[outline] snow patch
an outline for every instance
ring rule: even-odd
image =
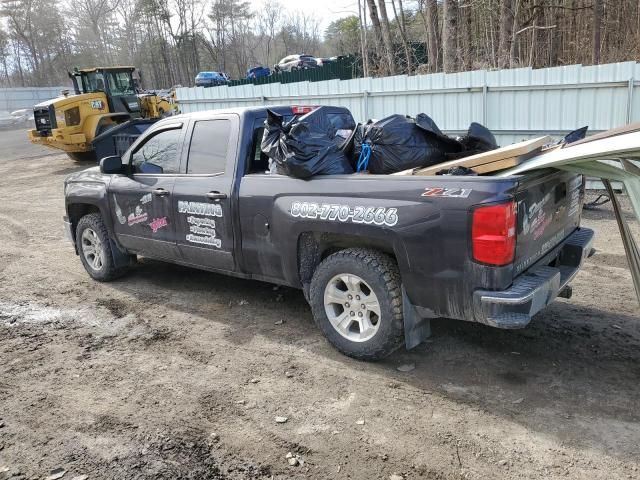
[[[58,322],[62,321],[65,316],[65,312],[57,308],[42,306],[37,306],[29,303],[19,304],[0,302],[0,322],[8,325],[25,323],[34,324],[42,324]]]
[[[40,325],[74,323],[83,324],[89,326],[100,326],[104,327],[121,322],[114,322],[110,315],[95,308],[87,306],[79,308],[69,309],[52,307],[30,302],[13,303],[7,302],[0,302],[0,324],[10,325],[31,324],[42,324]]]

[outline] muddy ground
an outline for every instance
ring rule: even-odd
[[[443,320],[433,321],[433,337],[412,352],[400,351],[381,363],[363,363],[341,356],[319,335],[301,292],[145,260],[128,277],[105,285],[90,280],[62,234],[63,177],[83,166],[26,142],[24,131],[0,132],[0,478],[44,479],[55,468],[65,469],[64,480],[87,474],[89,479],[387,479],[395,473],[406,479],[519,479],[564,478],[603,479],[640,478],[640,314],[612,211],[585,212],[584,225],[596,229],[598,254],[590,260],[574,282],[574,299],[557,301],[522,331],[503,331],[476,324]],[[303,465],[291,467],[284,456],[297,454]],[[403,374],[396,367],[415,362],[415,370]],[[288,417],[286,424],[275,423],[276,415]]]

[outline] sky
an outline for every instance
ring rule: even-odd
[[[351,15],[358,15],[358,10],[357,0],[277,0],[282,4],[285,9],[292,11],[301,10],[308,14],[314,14],[320,22],[322,34],[331,21]]]

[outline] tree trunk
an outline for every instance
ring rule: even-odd
[[[557,29],[552,29],[549,33],[549,47],[548,66],[555,66],[561,63],[559,59],[562,29],[565,23],[563,13],[560,9],[555,9],[550,12],[551,23],[557,25]]]
[[[513,68],[516,62],[516,35],[517,19],[521,0],[515,0],[515,10],[513,16],[513,21],[511,27],[511,39],[509,47],[509,62],[508,67]]]
[[[369,8],[369,12],[373,27],[374,31],[374,44],[377,55],[379,60],[382,57],[381,53],[383,49],[381,45],[382,43],[382,31],[379,17],[377,7],[374,0],[366,0]]]
[[[363,68],[363,75],[368,78],[369,74],[369,65],[368,50],[366,34],[366,22],[365,18],[366,12],[364,11],[367,7],[361,4],[361,0],[357,0],[358,2],[358,11],[360,34],[361,51]]]
[[[411,75],[413,68],[412,63],[412,53],[407,37],[406,32],[406,28],[405,17],[403,7],[402,0],[398,0],[400,14],[398,15],[395,4],[395,0],[391,0],[392,6],[394,13],[399,29],[402,40],[406,61],[406,68],[407,74]]]
[[[537,31],[536,27],[537,25],[535,17],[533,23],[533,28],[531,31],[531,38],[529,46],[529,55],[528,66],[532,68],[534,67],[535,57],[535,47],[537,39]]]
[[[388,70],[391,75],[395,74],[395,65],[393,45],[392,41],[389,21],[386,8],[385,0],[378,0],[379,9],[382,29],[382,33],[388,65]]]
[[[457,71],[457,55],[458,33],[458,5],[457,0],[443,0],[443,7],[444,13],[443,24],[443,66],[444,72],[449,73]]]
[[[429,62],[432,72],[438,72],[442,64],[442,57],[440,53],[440,31],[437,4],[437,0],[426,0],[427,20],[428,36],[429,34],[428,45]]]
[[[593,5],[593,43],[592,64],[600,64],[601,46],[601,33],[602,27],[603,5],[603,0],[594,0]]]
[[[507,68],[510,63],[510,57],[512,37],[512,30],[514,22],[514,0],[500,0],[499,27],[499,33],[497,61],[498,68]]]
[[[473,60],[474,56],[473,51],[473,27],[472,6],[471,2],[464,6],[464,8],[459,8],[462,14],[461,16],[464,20],[462,36],[462,49],[460,57],[463,70],[467,71],[471,71],[473,66]]]

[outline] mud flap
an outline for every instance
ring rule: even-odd
[[[430,318],[422,316],[411,302],[408,297],[403,286],[402,288],[403,312],[404,321],[405,345],[407,350],[414,348],[423,342],[427,338],[431,336]]]
[[[130,266],[134,263],[135,256],[130,255],[124,252],[118,247],[114,241],[110,239],[110,243],[114,265],[115,268],[121,268],[125,267]]]

